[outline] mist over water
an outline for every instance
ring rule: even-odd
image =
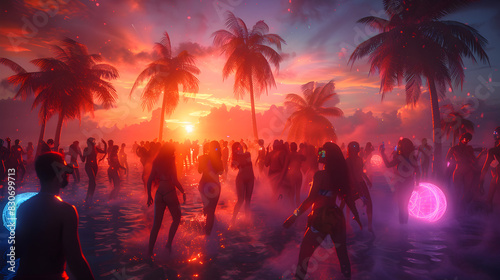
[[[101,162],[97,178],[97,187],[92,208],[86,209],[83,204],[88,182],[84,170],[80,167],[82,181],[76,185],[70,184],[61,194],[61,198],[77,207],[80,217],[79,231],[82,249],[97,279],[291,279],[297,264],[300,243],[306,227],[306,213],[302,215],[290,229],[283,229],[282,224],[295,208],[287,200],[271,201],[270,185],[256,172],[257,177],[249,215],[245,215],[244,211],[239,213],[236,226],[228,229],[236,199],[234,181],[236,172],[230,169],[227,181],[222,181],[222,192],[216,212],[216,222],[211,235],[205,237],[203,227],[202,202],[197,187],[200,176],[193,167],[180,181],[187,193],[187,204],[182,206],[182,222],[175,237],[171,255],[164,249],[171,221],[170,215],[167,210],[155,247],[155,266],[146,263],[147,247],[153,220],[153,207],[146,207],[146,197],[141,178],[142,167],[135,155],[129,155],[130,175],[122,175],[122,188],[117,200],[107,201],[112,188],[107,179],[106,173],[107,165]],[[408,225],[400,225],[398,221],[398,210],[390,188],[381,170],[372,170],[371,175],[374,185],[370,190],[374,206],[374,236],[365,229],[361,230],[353,220],[348,227],[348,251],[352,267],[352,279],[496,279],[500,273],[498,254],[500,250],[500,240],[499,207],[489,214],[479,212],[458,221],[448,212],[441,221],[431,224],[419,221],[411,217]],[[311,279],[343,279],[332,241],[328,236],[310,260],[308,273]],[[18,193],[38,190],[36,179],[32,173],[24,184],[17,189]],[[362,203],[359,199],[357,205],[363,225],[367,226],[367,218]],[[8,233],[3,226],[0,234],[2,253],[7,249],[6,237]],[[308,189],[303,188],[301,198],[305,199]]]

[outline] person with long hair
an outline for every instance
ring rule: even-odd
[[[396,154],[390,162],[385,153],[385,146],[382,144],[379,148],[380,153],[386,167],[389,168],[396,167],[396,175],[394,189],[399,211],[399,222],[402,224],[407,224],[409,215],[408,204],[415,185],[419,186],[420,173],[415,152],[415,147],[412,141],[408,138],[404,138],[399,141],[397,147]]]
[[[253,191],[254,185],[254,175],[251,158],[251,153],[243,151],[243,147],[239,142],[235,142],[232,146],[232,155],[231,168],[238,169],[238,173],[235,180],[237,197],[237,203],[235,204],[231,224],[235,223],[237,215],[244,202],[245,204],[245,211],[248,216],[250,208],[250,203]]]
[[[204,145],[203,149],[205,154],[199,157],[198,172],[202,174],[199,184],[198,189],[201,195],[204,207],[203,208],[203,212],[206,217],[205,234],[210,236],[215,220],[215,212],[218,201],[220,197],[221,189],[221,185],[219,179],[219,175],[223,174],[224,169],[223,168],[221,149],[220,145],[217,141],[213,141]]]
[[[97,159],[98,153],[106,154],[107,148],[107,144],[103,139],[101,140],[104,145],[104,149],[100,149],[100,148],[96,146],[95,138],[91,137],[87,139],[87,146],[84,150],[81,158],[82,162],[85,162],[85,170],[87,175],[89,179],[88,188],[87,194],[85,199],[85,203],[87,207],[92,203],[95,190],[96,186],[96,180],[98,169],[98,163]]]
[[[180,223],[181,215],[181,210],[176,191],[176,187],[183,195],[183,202],[186,203],[186,195],[181,184],[178,180],[175,162],[175,149],[172,143],[166,143],[161,147],[159,152],[153,162],[152,169],[147,182],[147,192],[148,196],[147,205],[150,206],[154,203],[154,220],[150,235],[148,250],[148,256],[152,259],[154,246],[160,229],[162,224],[164,213],[167,207],[172,215],[172,223],[170,227],[166,248],[171,252],[172,244],[174,237]],[[156,180],[160,181],[154,199],[151,195],[152,183]]]
[[[302,177],[301,167],[302,163],[306,161],[306,157],[297,151],[298,146],[295,142],[291,142],[289,146],[290,150],[286,156],[285,162],[281,177],[280,182],[283,182],[283,185],[287,186],[287,196],[290,201],[294,207],[298,207],[300,204],[300,194],[302,183]]]
[[[312,211],[308,218],[307,228],[300,247],[298,263],[295,276],[298,279],[305,279],[306,274],[309,261],[315,250],[321,243],[327,235],[330,235],[332,240],[335,244],[337,254],[342,274],[346,277],[350,277],[351,273],[350,261],[347,253],[346,232],[346,221],[342,211],[336,204],[337,196],[344,200],[354,214],[354,218],[362,229],[361,222],[352,197],[350,187],[350,180],[347,165],[341,150],[339,146],[331,142],[327,142],[319,152],[319,162],[324,164],[324,170],[319,170],[314,174],[313,183],[308,196],[289,218],[284,222],[283,226],[287,228],[291,226],[299,216],[312,206]]]
[[[83,157],[82,152],[79,145],[79,141],[75,141],[70,145],[68,153],[70,156],[70,162],[69,164],[74,168],[73,177],[75,183],[79,183],[80,181],[80,177],[78,161],[78,156]]]

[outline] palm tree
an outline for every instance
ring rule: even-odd
[[[383,99],[385,93],[392,91],[395,85],[400,85],[404,80],[406,84],[406,102],[413,105],[417,103],[421,94],[422,78],[426,78],[429,91],[432,111],[433,137],[435,147],[434,174],[439,174],[443,167],[441,137],[441,124],[439,108],[439,97],[444,98],[446,86],[452,87],[452,82],[462,85],[465,77],[464,72],[463,57],[471,58],[476,63],[475,54],[479,57],[481,61],[490,63],[488,57],[484,50],[487,40],[475,29],[465,24],[455,21],[444,21],[440,19],[473,1],[471,0],[422,0],[418,1],[384,0],[384,8],[390,20],[371,16],[362,18],[358,22],[370,25],[379,30],[379,34],[359,44],[350,57],[349,62],[353,64],[356,60],[368,55],[371,63],[370,73],[378,71],[380,75],[381,83],[380,91]]]
[[[147,107],[150,112],[162,94],[163,97],[160,120],[159,141],[162,141],[165,118],[165,113],[170,116],[177,106],[179,99],[179,85],[183,85],[183,91],[197,93],[199,81],[195,75],[199,75],[200,71],[195,64],[194,57],[186,51],[181,51],[177,56],[173,57],[169,34],[166,32],[160,43],[156,43],[154,48],[157,59],[146,67],[138,76],[130,92],[130,97],[136,88],[146,80],[148,81],[141,95],[143,111]]]
[[[302,86],[302,93],[304,97],[293,93],[287,95],[284,104],[286,108],[293,111],[286,123],[285,129],[290,128],[288,135],[288,141],[307,142],[316,146],[320,146],[326,141],[336,141],[336,134],[332,124],[326,117],[330,116],[339,117],[343,115],[342,110],[336,107],[323,107],[328,101],[333,100],[335,105],[339,102],[335,92],[335,86],[333,80],[325,84],[319,84],[315,82],[310,82]]]
[[[442,130],[445,131],[448,140],[452,136],[452,143],[453,147],[456,143],[456,140],[465,132],[474,133],[474,123],[464,117],[469,114],[471,105],[472,104],[466,103],[457,110],[453,104],[446,104],[441,107],[445,113],[441,123]]]
[[[37,72],[19,71],[23,68],[17,68],[16,74],[8,78],[9,83],[20,86],[15,98],[26,100],[30,95],[35,95],[32,109],[40,105],[39,117],[42,125],[39,142],[43,140],[46,121],[55,114],[58,113],[58,119],[55,137],[55,147],[59,146],[63,122],[68,119],[81,119],[82,113],[88,112],[93,113],[94,107],[94,98],[98,99],[106,109],[112,107],[117,96],[114,87],[106,79],[114,79],[118,77],[118,71],[113,67],[107,64],[98,64],[102,59],[101,55],[89,54],[86,46],[66,37],[62,42],[63,47],[52,45],[56,58],[45,58],[35,59],[30,62],[41,69]],[[8,63],[5,59],[0,62],[14,70],[13,66]]]
[[[257,125],[255,111],[255,95],[259,96],[265,90],[267,95],[268,88],[272,86],[276,87],[274,77],[269,63],[274,65],[277,70],[282,59],[280,54],[274,50],[271,46],[276,46],[278,50],[281,50],[281,44],[286,42],[279,35],[275,34],[269,34],[269,26],[263,21],[258,21],[249,33],[246,25],[241,18],[237,18],[232,12],[227,12],[227,18],[225,24],[228,30],[221,29],[213,33],[214,41],[214,45],[220,48],[222,53],[228,57],[223,69],[223,81],[231,74],[235,72],[235,81],[233,89],[236,99],[243,98],[247,91],[250,95],[253,130],[255,139],[258,139]]]

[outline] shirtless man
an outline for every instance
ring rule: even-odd
[[[78,233],[78,214],[74,206],[65,202],[58,196],[60,189],[65,187],[68,183],[68,174],[72,172],[72,168],[66,164],[60,154],[52,152],[39,156],[35,163],[35,169],[41,185],[40,192],[22,204],[17,211],[16,246],[16,257],[20,258],[16,279],[68,279],[65,269],[66,261],[75,279],[94,279],[91,269],[82,253]]]
[[[491,181],[487,199],[488,206],[492,209],[493,199],[496,191],[500,185],[500,167],[498,164],[500,162],[500,127],[497,127],[494,132],[495,147],[488,149],[487,159],[484,164],[481,172],[480,181],[480,192],[484,194],[484,180],[490,166],[495,159],[497,161],[497,165],[494,167],[492,167],[492,179]]]

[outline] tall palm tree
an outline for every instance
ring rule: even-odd
[[[106,79],[114,79],[118,77],[118,71],[113,67],[107,64],[98,64],[102,59],[101,55],[89,54],[86,46],[66,37],[62,42],[62,47],[54,45],[52,47],[56,56],[55,58],[45,58],[35,59],[30,62],[41,69],[36,72],[17,71],[18,73],[8,78],[9,83],[20,86],[15,98],[26,100],[30,95],[35,95],[32,109],[40,105],[39,116],[42,126],[39,140],[43,140],[46,121],[55,114],[58,113],[58,119],[55,137],[55,147],[59,146],[63,122],[68,119],[81,119],[82,113],[88,112],[93,114],[94,106],[94,99],[98,99],[104,108],[112,107],[117,96],[114,87]],[[7,61],[3,60],[3,64],[7,65]]]
[[[439,97],[444,98],[446,86],[452,87],[452,81],[462,86],[464,79],[464,66],[462,58],[466,57],[476,61],[475,54],[484,62],[490,62],[484,48],[488,41],[475,29],[465,24],[455,21],[444,21],[440,19],[473,1],[471,0],[421,0],[417,1],[389,0],[384,0],[384,7],[389,20],[372,16],[361,18],[358,22],[367,24],[379,30],[379,34],[359,44],[352,54],[349,61],[352,65],[356,60],[368,55],[371,63],[370,73],[378,71],[380,75],[381,83],[380,91],[383,99],[385,93],[392,91],[395,85],[400,85],[404,81],[406,85],[406,104],[417,104],[421,93],[422,78],[426,79],[429,92],[432,111],[433,137],[435,147],[434,160],[434,174],[439,174],[443,167],[441,137],[441,124],[439,108]]]
[[[445,131],[447,138],[452,138],[452,143],[453,147],[456,143],[456,141],[460,136],[460,135],[466,132],[473,133],[474,131],[474,123],[470,120],[466,119],[466,115],[468,115],[470,111],[471,104],[466,103],[459,108],[461,109],[456,109],[453,104],[446,104],[441,107],[445,113],[443,118],[441,124],[443,131]]]
[[[212,34],[214,38],[214,45],[220,48],[222,53],[228,57],[223,69],[223,79],[225,80],[230,74],[235,73],[235,81],[233,89],[236,99],[243,98],[247,91],[250,95],[253,130],[255,139],[258,139],[257,125],[255,111],[255,95],[259,96],[264,90],[267,92],[269,87],[276,86],[272,70],[269,63],[274,65],[277,70],[282,59],[280,54],[274,50],[271,46],[276,46],[278,50],[281,50],[281,44],[286,42],[279,35],[275,34],[269,34],[269,26],[263,21],[259,21],[255,24],[250,32],[242,19],[238,18],[231,12],[227,12],[227,18],[225,23],[227,30],[222,29],[217,31]]]
[[[166,32],[160,43],[156,43],[154,48],[157,59],[146,67],[138,76],[130,92],[130,97],[136,88],[146,80],[148,81],[141,95],[143,111],[147,107],[148,111],[151,111],[159,98],[163,95],[160,120],[159,137],[159,141],[162,141],[165,118],[165,114],[170,115],[174,111],[178,104],[179,98],[179,85],[182,85],[184,92],[190,92],[194,93],[198,92],[199,86],[199,81],[195,75],[199,74],[200,70],[196,67],[194,57],[184,50],[180,52],[177,56],[173,56],[169,34]]]
[[[327,102],[332,100],[335,106],[339,101],[336,95],[333,79],[326,84],[319,84],[315,82],[310,82],[302,86],[302,93],[304,97],[294,93],[287,94],[284,104],[286,108],[293,111],[286,123],[285,129],[290,128],[288,135],[288,141],[307,142],[313,145],[318,146],[322,145],[325,141],[336,141],[337,137],[332,124],[327,118],[329,116],[339,117],[343,115],[343,111],[337,107],[324,107]]]

